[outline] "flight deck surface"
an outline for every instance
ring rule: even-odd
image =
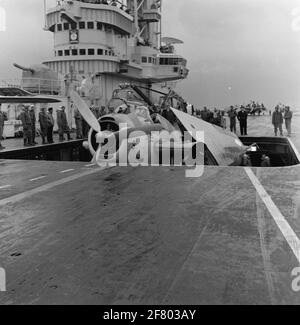
[[[6,270],[8,291],[0,293],[0,304],[288,304],[300,304],[300,293],[292,290],[292,270],[299,266],[299,259],[289,244],[296,243],[300,235],[300,166],[268,169],[233,167],[205,167],[204,174],[199,178],[185,178],[185,168],[116,168],[103,170],[95,165],[84,163],[25,161],[4,161],[0,162],[0,266]],[[270,117],[250,118],[249,136],[273,136],[271,127],[263,127]],[[300,149],[296,131],[292,139],[296,147]]]

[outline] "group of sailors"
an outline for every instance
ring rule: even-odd
[[[23,105],[20,115],[16,118],[22,122],[23,130],[24,147],[37,145],[38,143],[35,141],[37,132],[36,127],[37,118],[35,112],[35,106],[27,106]],[[42,139],[42,144],[54,144],[53,135],[53,131],[55,124],[55,120],[53,116],[53,108],[49,107],[47,111],[45,107],[41,107],[40,111],[38,115],[38,122],[40,126],[39,133]],[[65,141],[64,134],[66,134],[69,141],[72,140],[70,133],[70,128],[68,124],[67,118],[64,105],[62,106],[56,111],[57,117],[57,122],[59,138],[59,142]]]
[[[274,127],[274,133],[276,137],[278,134],[278,129],[280,133],[280,136],[283,136],[283,124],[285,121],[285,126],[288,133],[288,137],[291,137],[292,131],[292,123],[293,113],[290,108],[291,107],[287,106],[283,109],[278,105],[277,105],[274,112],[273,111],[272,119],[272,123]]]
[[[51,107],[46,110],[46,108],[42,107],[38,115],[38,122],[40,126],[40,130],[36,130],[36,124],[37,120],[34,106],[22,106],[22,111],[17,119],[22,121],[23,130],[24,146],[33,146],[38,144],[35,140],[37,132],[39,133],[42,139],[42,144],[54,144],[53,136],[55,124],[57,122],[57,126],[59,138],[59,143],[67,140],[69,141],[73,140],[71,136],[71,129],[68,123],[65,106],[60,106],[56,113],[56,122],[53,115],[53,108]],[[74,109],[74,116],[76,128],[76,139],[87,139],[90,128],[89,126],[80,113],[78,109]],[[97,119],[98,119],[105,114],[105,108],[99,108],[92,106],[91,110]]]

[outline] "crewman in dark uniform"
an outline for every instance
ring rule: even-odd
[[[6,149],[4,148],[6,147],[2,146],[1,142],[3,139],[4,123],[8,120],[7,117],[6,113],[2,112],[1,109],[1,102],[0,105],[0,150]]]
[[[67,135],[68,140],[72,140],[71,136],[70,135],[70,129],[68,125],[67,119],[64,106],[61,106],[59,110],[57,110],[57,120],[59,137],[59,141],[61,142],[65,140],[64,135],[65,132]]]
[[[238,117],[237,115],[240,124],[240,128],[241,136],[247,136],[247,125],[248,113],[246,111],[244,105],[243,107],[242,105],[241,110],[238,114]]]
[[[35,144],[39,144],[35,141],[36,133],[36,119],[35,110],[34,106],[31,106],[30,109],[29,114],[31,119],[31,123],[32,139],[32,143]]]
[[[228,114],[230,121],[230,128],[231,132],[237,133],[236,132],[236,121],[237,115],[236,111],[235,111],[233,106],[231,106],[231,108]]]
[[[203,107],[205,108],[201,111],[201,117],[203,121],[208,121],[208,112],[207,107]]]
[[[78,139],[82,139],[83,137],[82,126],[82,122],[83,118],[78,109],[76,108],[74,112],[74,115],[76,127],[76,138]]]
[[[49,144],[53,144],[54,143],[53,138],[54,119],[53,116],[53,109],[51,106],[48,110],[47,117],[47,140]]]
[[[273,113],[272,119],[272,123],[274,127],[274,132],[276,137],[278,133],[278,128],[281,136],[283,136],[283,127],[282,129],[283,121],[283,116],[280,110],[279,106],[276,106],[275,111]]]
[[[261,167],[265,167],[266,168],[271,167],[271,162],[269,157],[265,154],[263,154],[261,160]]]
[[[42,144],[46,144],[46,140],[48,125],[48,118],[44,107],[42,107],[39,114],[39,121],[41,134],[42,140]]]
[[[24,146],[31,146],[33,145],[32,138],[32,124],[31,117],[29,113],[29,109],[28,106],[23,106],[22,111],[22,113],[18,116],[18,120],[21,120],[23,128]]]

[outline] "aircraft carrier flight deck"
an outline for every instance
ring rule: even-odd
[[[299,295],[292,290],[292,270],[299,265],[285,235],[277,225],[281,213],[296,234],[300,232],[299,215],[300,167],[268,168],[256,168],[250,169],[239,167],[205,167],[204,176],[192,180],[184,177],[184,168],[122,168],[102,169],[92,164],[80,162],[1,161],[1,176],[0,199],[1,223],[1,262],[7,273],[7,292],[0,295],[0,304],[217,304],[299,304]],[[255,117],[250,124],[250,134],[262,132],[271,136],[272,130],[261,127],[269,117]],[[258,129],[254,120],[261,121]],[[296,147],[300,149],[299,143],[295,142]],[[255,183],[255,176],[260,184]],[[271,201],[264,194],[264,190]]]

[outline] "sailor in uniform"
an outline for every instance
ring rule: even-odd
[[[4,148],[6,147],[2,146],[1,142],[3,138],[4,125],[5,121],[9,120],[7,118],[7,117],[6,113],[2,112],[1,107],[1,103],[0,106],[0,150],[6,149]]]

